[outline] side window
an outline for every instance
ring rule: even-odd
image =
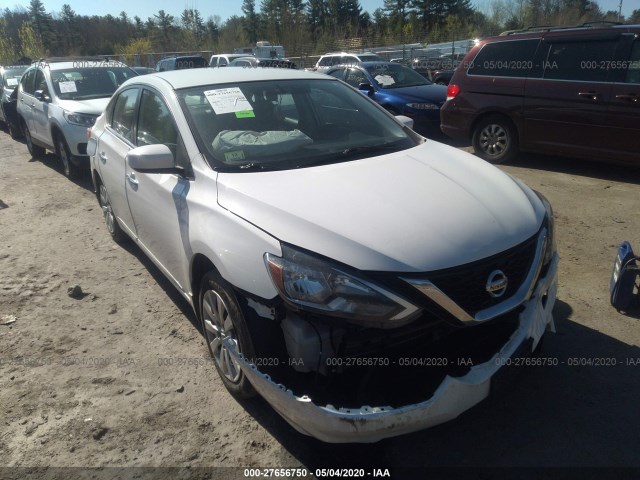
[[[116,100],[113,110],[111,121],[111,126],[113,130],[126,139],[133,143],[134,139],[133,135],[135,119],[135,108],[139,90],[135,88],[123,91]]]
[[[333,65],[332,64],[332,57],[328,57],[326,56],[322,58],[321,58],[318,65],[324,67]]]
[[[143,90],[140,104],[137,131],[136,145],[141,146],[155,144],[164,144],[175,150],[175,146],[177,142],[177,130],[171,114],[164,102],[158,95],[148,90]]]
[[[534,66],[534,56],[540,39],[528,39],[526,40],[515,40],[490,43],[485,45],[472,61],[468,71],[468,75],[498,76],[505,77],[527,77]]]
[[[228,62],[227,61],[224,57],[220,57],[219,60],[219,66],[227,66]]]
[[[544,65],[544,79],[572,80],[596,82],[607,81],[608,69],[607,65],[612,61],[616,45],[616,41],[585,41],[583,42],[559,42],[551,44]]]
[[[355,68],[351,68],[347,70],[347,73],[345,78],[345,82],[357,89],[361,83],[370,83],[366,76],[361,70]]]
[[[45,76],[43,71],[38,69],[36,73],[35,80],[35,91],[42,90],[45,95],[49,95],[49,91],[45,77]]]
[[[640,41],[635,41],[633,46],[631,55],[629,59],[629,63],[627,71],[625,78],[625,83],[640,84]]]
[[[24,75],[21,80],[22,90],[28,94],[33,95],[34,91],[34,79],[36,71],[35,68],[27,71]]]
[[[339,79],[342,80],[344,76],[344,69],[342,68],[340,68],[327,73],[331,76]]]
[[[211,59],[210,64],[211,67],[215,67],[218,66],[218,57],[216,57]]]

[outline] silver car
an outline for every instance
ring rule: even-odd
[[[238,398],[260,393],[296,430],[328,442],[368,442],[421,429],[449,420],[487,397],[497,373],[514,356],[531,356],[547,329],[552,329],[558,259],[554,239],[553,215],[547,199],[493,166],[459,150],[423,138],[364,95],[331,76],[289,69],[239,69],[225,68],[167,72],[134,78],[120,87],[92,129],[88,147],[93,181],[109,232],[116,241],[132,239],[161,270],[196,311],[215,367],[227,389]]]

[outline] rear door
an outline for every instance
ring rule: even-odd
[[[34,130],[32,112],[35,102],[34,92],[35,88],[34,79],[35,81],[36,68],[28,69],[21,79],[18,97],[18,112],[20,116],[25,122],[30,132]]]
[[[624,34],[618,47],[620,51],[619,58],[614,65],[616,69],[616,77],[613,86],[609,108],[609,121],[611,125],[610,147],[614,152],[615,159],[621,161],[628,161],[640,165],[640,40],[635,34]]]
[[[134,87],[122,91],[109,107],[113,109],[108,112],[108,124],[99,139],[98,148],[96,153],[101,177],[108,193],[111,205],[120,222],[131,234],[135,237],[135,228],[127,200],[125,180],[125,159],[128,151],[134,147],[135,135],[136,111],[140,88]]]
[[[53,146],[49,117],[50,101],[43,101],[33,97],[32,120],[32,125],[31,136],[48,145]],[[51,99],[51,93],[43,70],[37,69],[35,77],[35,91],[42,91],[43,95]]]
[[[525,89],[524,124],[522,147],[546,151],[554,154],[593,157],[604,155],[611,151],[611,146],[605,139],[611,135],[613,128],[608,119],[608,107],[612,94],[611,63],[614,59],[619,33],[608,33],[599,35],[587,34],[579,36],[573,35],[550,34],[543,39],[535,59],[535,67],[542,67],[542,78],[527,78]]]

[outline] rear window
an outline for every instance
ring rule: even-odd
[[[526,40],[518,40],[489,43],[484,46],[476,56],[469,66],[468,75],[474,75],[494,76],[509,77],[524,77],[528,76],[534,65],[534,56],[540,39],[528,39]]]
[[[208,66],[206,59],[202,57],[184,57],[180,58],[177,58],[176,61],[175,69],[203,68]]]

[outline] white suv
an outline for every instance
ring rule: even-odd
[[[138,74],[123,63],[103,60],[42,60],[33,64],[22,76],[19,87],[17,109],[20,127],[24,133],[29,151],[34,158],[43,156],[46,150],[55,152],[62,163],[65,175],[72,179],[80,173],[80,166],[88,164],[88,157],[86,153],[87,139],[87,128],[92,126],[97,118],[104,109],[114,91],[123,83]]]
[[[552,328],[558,258],[553,237],[553,216],[548,201],[516,179],[465,152],[423,138],[364,95],[333,77],[298,70],[225,68],[176,71],[138,77],[123,84],[92,129],[88,147],[94,185],[108,229],[117,242],[131,237],[190,303],[199,319],[213,362],[226,388],[238,398],[260,393],[296,430],[329,442],[370,442],[432,426],[453,418],[487,397],[500,369],[514,356],[532,355],[547,327]]]
[[[369,52],[361,53],[333,52],[335,53],[329,53],[322,55],[312,70],[316,71],[323,72],[336,65],[351,64],[368,61],[385,61],[385,59],[374,53]]]

